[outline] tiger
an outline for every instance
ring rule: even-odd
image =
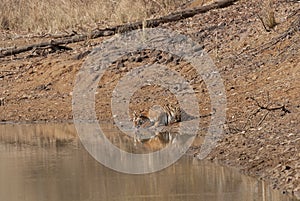
[[[152,106],[148,111],[142,111],[139,115],[134,111],[132,120],[135,128],[136,128],[135,133],[135,142],[139,142],[152,149],[158,149],[164,147],[168,144],[172,142],[173,143],[176,138],[172,138],[170,134],[178,133],[178,126],[177,122],[181,122],[201,118],[205,118],[211,116],[211,114],[200,116],[194,116],[189,114],[183,110],[178,107],[175,107],[168,104],[163,106],[157,105]]]
[[[181,120],[181,112],[179,107],[175,107],[168,104],[167,104],[163,106],[159,105],[155,105],[151,107],[148,111],[145,111],[138,115],[135,112],[133,116],[133,120],[134,126],[137,128],[144,127],[152,127],[167,126],[173,123],[180,122]]]

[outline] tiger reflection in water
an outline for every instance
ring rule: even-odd
[[[160,149],[164,147],[168,144],[173,142],[175,140],[174,133],[172,135],[170,129],[169,131],[163,130],[164,131],[157,130],[157,128],[172,125],[177,125],[173,123],[181,122],[181,112],[179,107],[175,107],[168,104],[162,106],[158,105],[153,105],[150,109],[139,114],[139,115],[134,112],[133,117],[133,123],[135,128],[137,129],[136,134],[137,141],[143,143],[144,145],[152,150],[156,150]]]
[[[190,136],[184,136],[183,133],[179,133],[180,127],[180,122],[183,122],[193,120],[197,120],[201,118],[210,118],[213,114],[211,113],[200,116],[194,116],[179,108],[168,104],[163,106],[157,105],[152,106],[148,111],[145,111],[138,114],[134,111],[132,120],[136,132],[135,141],[138,141],[153,150],[153,149],[157,150],[162,148],[171,143],[174,144],[183,144],[193,135],[187,134]]]

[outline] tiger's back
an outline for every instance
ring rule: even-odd
[[[168,104],[163,106],[157,105],[152,106],[148,111],[144,112],[143,112],[138,116],[135,114],[133,119],[135,127],[139,127],[143,125],[146,122],[148,122],[148,125],[157,127],[158,126],[166,126],[176,122],[179,122],[181,119],[181,112],[179,108],[178,107],[174,107]]]

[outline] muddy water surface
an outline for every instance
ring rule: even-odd
[[[79,143],[74,143],[76,137],[73,125],[69,124],[36,125],[0,125],[1,132],[0,157],[0,200],[15,201],[23,200],[34,201],[77,201],[87,200],[91,201],[102,200],[156,200],[165,201],[169,200],[226,201],[288,201],[292,200],[279,192],[273,190],[261,181],[241,175],[238,171],[224,167],[205,161],[200,161],[187,156],[182,158],[176,163],[160,172],[144,175],[132,175],[119,173],[109,169],[100,164],[91,157]],[[42,139],[37,137],[43,133]]]

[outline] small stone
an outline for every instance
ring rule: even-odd
[[[294,196],[298,199],[300,199],[300,190],[298,191],[294,191]]]
[[[168,61],[164,58],[161,59],[157,62],[161,64],[166,64],[167,62]]]
[[[1,97],[3,98],[0,98],[0,106],[4,106],[5,102],[5,98]]]
[[[134,62],[135,61],[135,57],[131,57],[127,60],[130,62]]]
[[[124,67],[124,63],[122,62],[117,62],[117,65],[116,63],[117,68],[123,68]]]
[[[252,78],[253,82],[254,81],[259,77],[256,75],[254,75]]]
[[[173,55],[171,54],[169,54],[166,61],[168,63],[173,61],[174,59]]]
[[[127,68],[126,67],[122,67],[120,70],[120,71],[125,72]]]
[[[143,60],[143,58],[139,56],[135,58],[135,62],[142,62]]]

